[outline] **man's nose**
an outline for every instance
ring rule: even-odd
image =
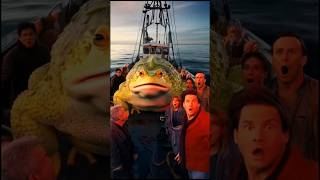
[[[261,142],[263,139],[263,131],[261,127],[257,127],[253,129],[252,134],[252,138],[254,142]]]
[[[289,60],[289,53],[290,52],[286,51],[282,53],[281,56],[281,61],[286,62]]]

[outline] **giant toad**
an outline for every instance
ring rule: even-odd
[[[35,70],[29,79],[28,89],[20,94],[15,101],[11,111],[11,125],[13,133],[16,138],[26,135],[35,135],[42,139],[42,145],[46,150],[49,155],[59,162],[57,131],[60,132],[69,138],[73,145],[81,152],[92,153],[103,155],[108,154],[109,136],[108,138],[109,127],[108,118],[108,94],[107,89],[109,89],[108,77],[109,67],[109,33],[108,22],[109,6],[105,0],[92,0],[82,6],[59,36],[52,48],[51,55],[51,62]]]

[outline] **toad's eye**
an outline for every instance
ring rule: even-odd
[[[139,76],[144,76],[144,72],[143,71],[139,71]]]
[[[161,71],[157,71],[156,74],[158,77],[162,77],[163,76],[163,72]]]

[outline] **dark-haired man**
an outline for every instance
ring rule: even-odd
[[[110,83],[111,87],[110,85],[111,88],[110,97],[112,101],[114,93],[118,90],[121,83],[125,81],[125,78],[126,77],[122,76],[122,70],[120,68],[116,68],[115,73],[111,78]]]
[[[242,92],[238,97],[238,105],[234,106],[233,112],[230,115],[234,122],[234,141],[238,146],[244,161],[244,166],[239,172],[237,179],[261,180],[264,179],[289,179],[294,180],[303,179],[314,180],[318,179],[318,167],[317,162],[305,159],[300,151],[296,148],[288,145],[290,137],[290,132],[286,115],[281,104],[278,99],[265,89],[257,88],[249,88]]]
[[[33,23],[26,22],[18,25],[18,40],[15,46],[4,56],[2,64],[1,79],[1,92],[7,99],[0,100],[4,103],[3,105],[9,109],[15,99],[20,93],[28,88],[28,80],[32,72],[37,68],[49,62],[50,58],[49,52],[47,48],[39,44],[37,40],[36,28]]]
[[[289,124],[291,128],[292,135],[291,136],[291,143],[298,146],[306,158],[312,159],[318,161],[318,109],[318,81],[310,77],[305,74],[303,68],[307,61],[307,57],[306,48],[302,39],[297,35],[290,33],[286,33],[278,36],[274,42],[272,48],[272,63],[273,69],[276,75],[276,78],[273,83],[272,90],[282,103],[289,114]]]
[[[246,87],[261,87],[265,86],[267,82],[266,82],[269,76],[271,69],[270,71],[269,63],[266,58],[262,53],[258,52],[249,52],[242,57],[241,63],[243,74],[244,82]]]
[[[182,139],[180,151],[182,155],[178,154],[175,159],[179,162],[183,161],[183,164],[188,171],[189,177],[191,179],[204,179],[209,178],[209,169],[210,149],[209,145],[210,125],[210,120],[209,113],[202,109],[196,91],[192,90],[189,90],[183,93],[183,106],[186,112],[187,120],[184,127],[182,131]]]

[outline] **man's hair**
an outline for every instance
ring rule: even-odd
[[[120,71],[122,70],[120,68],[116,68],[115,71],[115,72]]]
[[[180,96],[173,96],[171,99],[172,102],[174,98],[177,98],[180,102],[181,100]]]
[[[261,63],[263,67],[263,68],[266,72],[270,71],[270,64],[267,59],[262,53],[258,52],[248,52],[250,53],[246,53],[241,59],[241,66],[243,70],[244,68],[244,66],[247,60],[251,58],[255,58],[259,60]]]
[[[124,111],[127,111],[120,105],[114,105],[116,106],[112,106],[110,110],[111,120],[113,121],[117,121]]]
[[[188,79],[187,77],[185,81],[191,80],[192,82],[193,83],[194,83],[193,79],[190,77],[188,77]]]
[[[251,105],[259,104],[260,105],[268,105],[273,107],[276,108],[280,116],[282,129],[283,133],[288,131],[288,121],[286,112],[283,108],[282,104],[280,102],[270,91],[265,88],[261,88],[253,87],[252,88],[248,88],[239,93],[230,103],[228,111],[229,115],[231,119],[232,127],[233,130],[238,129],[240,117],[241,110],[242,110],[244,106]]]
[[[27,179],[31,174],[36,172],[41,166],[39,159],[32,154],[34,149],[39,145],[40,145],[40,141],[37,137],[33,136],[24,136],[9,143],[4,146],[1,151],[1,157],[2,177],[7,180],[20,180]]]
[[[185,97],[188,95],[195,95],[196,96],[199,103],[200,103],[200,99],[197,94],[197,91],[192,89],[189,89],[185,91],[182,93],[182,102],[186,101],[185,100]]]
[[[195,76],[199,73],[203,74],[204,76],[204,78],[206,78],[206,74],[202,71],[197,71],[195,74]]]
[[[265,83],[268,83],[269,79],[270,81],[271,75],[271,64],[265,56],[260,52],[253,51],[255,52],[250,52],[245,54],[241,59],[241,68],[244,69],[245,64],[247,60],[251,58],[255,58],[259,60],[262,65],[264,70],[267,74],[267,76],[265,80]]]
[[[24,22],[19,24],[17,29],[18,31],[18,35],[20,36],[22,31],[26,29],[32,29],[36,34],[36,29],[34,24],[30,22]]]
[[[291,32],[282,32],[278,34],[274,40],[272,44],[272,48],[271,49],[272,55],[273,53],[273,44],[279,39],[285,37],[292,37],[297,39],[300,43],[303,56],[307,56],[307,49],[305,45],[304,41],[298,34]]]

